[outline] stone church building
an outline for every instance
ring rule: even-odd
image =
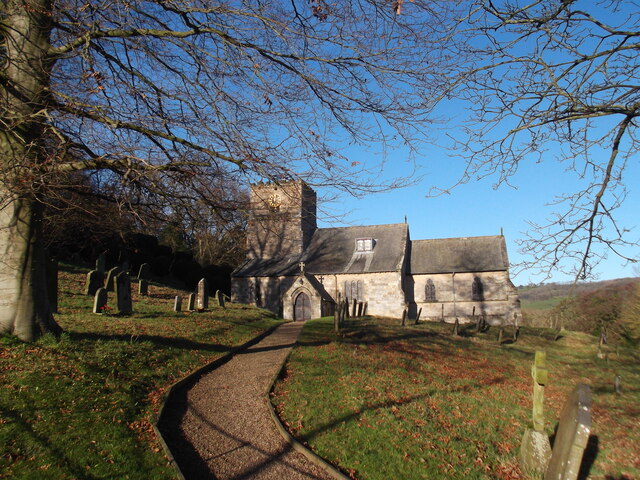
[[[483,316],[490,324],[511,323],[521,316],[518,294],[509,277],[509,266],[505,241],[503,235],[423,240],[411,240],[407,223],[352,227],[316,228],[316,193],[304,183],[291,181],[283,183],[259,183],[251,186],[251,211],[247,234],[247,255],[245,263],[234,271],[232,278],[232,300],[265,308],[287,320],[304,320],[333,314],[338,297],[367,302],[367,314],[384,317],[401,318],[406,307],[410,318],[415,318],[419,310],[421,320],[454,322],[457,317],[461,322],[472,320],[474,316]]]

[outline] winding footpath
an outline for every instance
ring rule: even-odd
[[[304,322],[285,323],[258,343],[236,354],[226,363],[201,377],[192,387],[176,394],[167,406],[170,414],[163,430],[165,440],[187,480],[213,480],[268,479],[288,480],[333,479],[331,475],[294,450],[282,437],[273,421],[265,396],[270,384],[299,335]]]

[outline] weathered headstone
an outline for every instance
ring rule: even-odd
[[[504,328],[501,327],[499,330],[497,341],[500,345],[503,342]]]
[[[195,311],[196,295],[195,293],[191,293],[188,298],[188,303],[187,307],[188,311]]]
[[[139,295],[146,296],[148,295],[148,287],[149,285],[148,280],[144,279],[140,279],[138,283],[138,291]]]
[[[95,265],[95,270],[104,274],[106,269],[106,252],[103,252],[97,257]]]
[[[221,308],[226,308],[225,305],[225,296],[223,292],[219,291],[217,293],[218,306],[223,307]]]
[[[207,281],[204,277],[198,282],[197,295],[197,307],[198,311],[205,311],[208,307],[208,286]]]
[[[143,279],[148,280],[150,276],[151,268],[149,264],[148,263],[144,263],[140,265],[140,266],[138,274],[138,279],[141,280]]]
[[[98,289],[104,287],[104,273],[96,270],[93,270],[87,273],[85,289],[85,294],[89,296],[94,296]]]
[[[520,327],[516,325],[513,332],[513,341],[514,343],[517,342],[519,335],[520,331]]]
[[[520,452],[520,461],[525,471],[534,472],[540,474],[545,472],[551,456],[551,449],[549,440],[544,430],[543,402],[544,400],[544,386],[547,382],[548,378],[548,372],[546,368],[546,352],[542,351],[536,351],[534,363],[531,372],[533,380],[533,402],[532,417],[533,429],[527,429],[523,437]]]
[[[620,395],[622,393],[621,380],[620,376],[618,375],[616,375],[615,380],[615,390],[616,394]]]
[[[107,305],[107,301],[108,297],[107,290],[102,287],[97,289],[94,299],[93,312],[98,314],[105,313],[105,308]]]
[[[52,313],[57,313],[58,309],[58,261],[55,259],[49,258],[46,264],[47,286],[47,290],[50,307]]]
[[[116,266],[109,270],[106,274],[105,285],[104,285],[108,292],[109,291],[114,291],[114,280],[116,276],[121,272],[120,267]]]
[[[536,351],[534,363],[531,372],[533,380],[533,412],[532,416],[533,420],[533,426],[536,431],[544,431],[544,416],[543,412],[544,396],[544,387],[548,380],[548,371],[546,367],[546,351]]]
[[[457,317],[455,320],[454,327],[452,333],[454,335],[459,335],[459,321]]]
[[[121,272],[116,276],[114,281],[116,298],[117,311],[121,314],[128,314],[132,313],[131,283],[129,274],[126,272]]]
[[[545,476],[545,480],[577,480],[584,452],[587,445],[591,428],[591,396],[590,387],[585,384],[578,384],[570,395],[562,410],[552,453]]]
[[[174,311],[179,312],[181,311],[182,305],[182,297],[180,296],[176,296],[174,302]]]
[[[363,315],[364,302],[359,302],[358,305],[358,317],[362,317]]]
[[[405,309],[403,309],[401,324],[401,326],[403,326],[404,327],[406,323],[407,311],[406,307]]]
[[[363,311],[363,316],[366,316],[367,315],[368,305],[368,301],[365,301]]]

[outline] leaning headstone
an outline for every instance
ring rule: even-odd
[[[117,310],[119,314],[128,314],[132,313],[131,283],[129,274],[126,272],[121,272],[116,276],[114,281],[115,289]]]
[[[205,311],[208,307],[208,288],[207,281],[204,277],[198,282],[197,299],[197,307],[198,311]]]
[[[144,279],[140,279],[138,283],[138,291],[139,295],[146,296],[148,295],[148,284],[149,286],[148,280]]]
[[[360,317],[360,319],[363,315],[364,302],[359,302],[358,305],[358,317]]]
[[[415,321],[415,325],[417,325],[419,323],[420,315],[421,317],[422,307],[418,310],[417,315]]]
[[[187,307],[188,311],[195,311],[196,295],[197,294],[191,293],[188,298],[188,305]]]
[[[57,313],[58,309],[58,261],[55,259],[48,259],[46,264],[47,286],[47,290],[50,307],[52,313]]]
[[[366,316],[367,314],[368,306],[368,302],[367,300],[364,304],[363,312],[363,316]]]
[[[452,334],[456,336],[459,335],[459,321],[457,317],[455,320],[454,327],[452,333]]]
[[[584,452],[587,445],[591,428],[591,396],[590,387],[585,384],[578,384],[574,389],[562,410],[552,453],[545,476],[545,480],[577,480]]]
[[[503,342],[504,328],[500,328],[499,331],[498,336],[497,343],[501,344]]]
[[[406,307],[403,311],[402,316],[401,325],[404,327],[406,323],[407,311]]]
[[[90,296],[94,296],[98,289],[104,287],[104,273],[96,270],[91,270],[93,271],[88,272],[86,279],[85,291],[85,295]]]
[[[150,275],[151,269],[150,265],[148,263],[144,263],[140,265],[140,266],[138,274],[138,279],[141,280],[143,279],[148,280]]]
[[[174,311],[179,312],[181,311],[182,305],[182,298],[181,296],[177,296],[175,297],[174,306]]]
[[[520,452],[520,461],[522,466],[525,471],[537,474],[541,474],[545,472],[551,456],[551,448],[549,439],[544,430],[543,402],[544,398],[544,386],[547,382],[548,378],[548,372],[546,368],[546,352],[542,351],[536,351],[534,363],[531,372],[533,379],[533,409],[532,411],[533,429],[527,429],[523,437]]]
[[[104,285],[108,292],[109,291],[114,291],[114,280],[116,276],[120,273],[120,267],[116,266],[111,269],[107,272],[106,277],[105,283]]]
[[[107,305],[107,297],[108,297],[106,289],[101,287],[97,289],[94,299],[93,312],[97,314],[105,313],[105,308]]]

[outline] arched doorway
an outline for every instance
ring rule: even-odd
[[[306,293],[302,292],[296,297],[294,304],[294,321],[305,321],[311,319],[311,308],[309,296]]]

